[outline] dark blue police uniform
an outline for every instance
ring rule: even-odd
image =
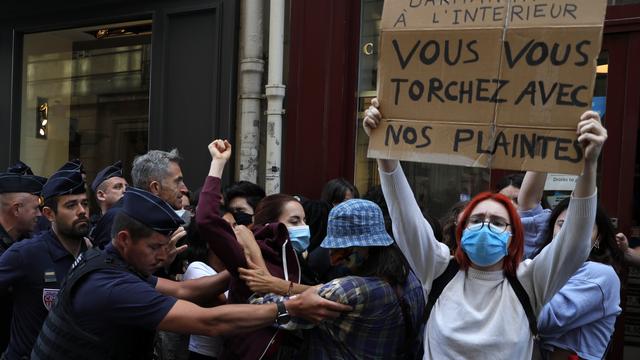
[[[92,230],[91,235],[94,245],[102,249],[111,242],[111,226],[115,217],[122,205],[122,199],[120,199],[104,214],[100,217],[95,219],[95,225]],[[113,177],[123,177],[122,165],[122,161],[117,161],[117,162],[102,169],[97,175],[91,185],[94,195],[96,192],[98,187],[105,181]]]
[[[7,359],[18,359],[29,355],[44,321],[54,301],[65,276],[75,259],[62,245],[51,230],[40,234],[32,239],[24,240],[13,245],[0,258],[0,289],[5,290],[12,287],[14,306],[10,341],[5,355]],[[86,250],[86,246],[82,243],[81,251]]]
[[[9,167],[5,173],[0,174],[0,193],[28,193],[40,196],[42,188],[47,179],[46,178],[34,175],[30,167],[19,160],[17,163]],[[0,299],[0,352],[4,352],[8,346],[10,335],[10,328],[13,310],[13,303],[10,296],[2,296]],[[4,228],[0,224],[0,256],[16,241],[8,234]],[[25,234],[21,234],[21,238],[16,240],[21,240],[28,236]]]
[[[102,216],[97,222],[91,233],[91,237],[94,245],[102,249],[103,249],[112,241],[111,234],[111,228],[116,215],[121,211],[123,199],[121,198],[104,214]]]
[[[4,355],[7,360],[28,358],[37,337],[50,309],[54,302],[63,280],[75,259],[62,245],[53,230],[40,233],[31,239],[21,241],[12,245],[0,258],[0,291],[6,294],[10,290],[14,304],[9,343]],[[67,170],[77,165],[67,163],[49,178],[42,188],[42,195],[46,200],[62,195],[85,193],[85,185],[79,170]],[[80,253],[86,249],[85,241],[81,241]]]
[[[123,259],[118,251],[111,243],[103,251],[93,249],[82,255],[70,271],[54,308],[47,318],[32,352],[32,359],[66,359],[70,358],[111,359],[145,359],[151,356],[152,343],[154,331],[178,300],[155,291],[157,278],[153,276],[145,277],[138,273]],[[128,216],[156,231],[167,236],[177,229],[183,222],[168,204],[156,196],[143,190],[133,188],[129,188],[123,197],[121,211]]]
[[[153,276],[144,277],[131,272],[110,268],[88,274],[85,280],[78,284],[71,302],[71,312],[80,327],[103,341],[124,348],[133,349],[132,354],[136,352],[142,357],[151,348],[154,331],[178,300],[174,298],[163,295],[156,291],[157,277]],[[104,251],[119,260],[124,262],[113,245],[109,244]],[[122,333],[130,334],[131,344],[122,343]],[[150,342],[142,344],[143,338]],[[149,334],[145,338],[140,334]]]
[[[4,352],[8,344],[10,336],[10,330],[13,308],[13,302],[9,294],[0,297],[0,352]],[[13,244],[13,240],[0,224],[0,256]]]

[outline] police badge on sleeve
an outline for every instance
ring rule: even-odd
[[[42,298],[43,304],[47,310],[48,311],[50,311],[57,298],[58,293],[60,289],[53,289],[45,288],[43,289]]]

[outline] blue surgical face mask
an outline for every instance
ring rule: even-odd
[[[303,252],[308,248],[310,241],[310,231],[309,226],[305,225],[300,226],[296,226],[288,227],[289,235],[293,248],[299,253]]]
[[[497,263],[508,254],[507,246],[511,233],[507,231],[500,234],[493,232],[489,229],[490,224],[485,224],[479,229],[465,229],[462,236],[461,243],[463,249],[473,263],[479,266],[489,266]]]

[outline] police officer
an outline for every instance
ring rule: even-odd
[[[105,214],[123,195],[128,184],[127,180],[123,178],[122,161],[117,161],[117,162],[102,169],[96,176],[96,177],[92,183],[91,187],[96,196],[96,199],[102,214]]]
[[[15,243],[0,257],[0,291],[6,292],[12,287],[12,296],[14,301],[13,318],[9,345],[4,354],[5,358],[10,360],[28,357],[49,310],[55,299],[63,279],[77,256],[87,248],[85,237],[89,231],[88,202],[85,190],[85,184],[78,169],[66,170],[72,165],[67,164],[52,175],[43,186],[42,193],[44,200],[43,214],[51,222],[51,229],[37,235],[33,238]]]
[[[39,202],[39,195],[47,178],[35,176],[27,165],[20,161],[6,170],[7,172],[0,174],[0,255],[6,251],[13,243],[27,237],[34,231],[37,220],[40,215]],[[11,317],[13,310],[11,297],[3,296],[0,300],[0,352],[4,352],[8,344],[10,332]]]
[[[10,245],[19,240],[28,237],[35,227],[37,218],[41,214],[39,207],[40,194],[43,185],[46,181],[46,178],[34,175],[30,168],[22,162],[18,162],[7,170],[7,172],[0,174],[0,255],[6,251]]]
[[[222,293],[225,287],[217,279],[218,275],[180,282],[157,278],[151,275],[167,256],[169,235],[181,225],[182,221],[165,201],[146,191],[130,187],[123,197],[122,211],[116,216],[112,230],[113,240],[103,251],[93,249],[84,254],[73,266],[59,295],[56,305],[46,320],[32,353],[32,359],[149,359],[151,354],[153,334],[156,329],[168,331],[211,336],[244,332],[273,324],[277,318],[283,323],[291,316],[303,316],[312,321],[318,321],[329,316],[337,316],[339,311],[346,311],[348,307],[322,299],[312,290],[284,303],[264,305],[225,305],[212,308],[203,308],[192,302],[179,299],[202,301]]]
[[[102,215],[96,214],[95,226],[91,234],[95,244],[103,249],[110,241],[110,228],[114,217],[118,210],[108,211],[113,207],[119,208],[121,204],[119,201],[123,195],[128,183],[123,176],[123,169],[122,160],[117,162],[102,169],[96,176],[91,186]]]
[[[82,177],[82,181],[85,182],[85,191],[86,189],[86,173],[84,169],[83,165],[80,159],[76,158],[69,161],[62,166],[58,171],[79,171]],[[44,216],[39,216],[34,235],[44,232],[51,230],[51,222]]]

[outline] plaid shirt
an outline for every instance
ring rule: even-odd
[[[394,359],[403,356],[402,351],[406,351],[407,358],[421,351],[422,320],[425,304],[422,287],[418,279],[411,273],[404,288],[403,298],[408,307],[412,332],[411,339],[406,339],[406,331],[403,313],[395,291],[389,284],[378,278],[349,276],[333,280],[320,288],[318,294],[324,298],[352,306],[354,310],[343,314],[336,319],[326,320],[317,325],[315,329],[306,331],[308,346],[307,359]],[[314,326],[303,320],[294,318],[284,327],[288,330],[307,329]],[[251,303],[267,303],[283,299],[279,295],[270,294],[263,297],[254,297]]]

